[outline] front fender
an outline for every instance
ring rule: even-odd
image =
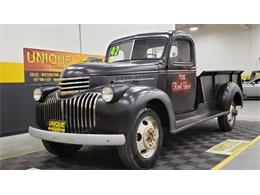
[[[232,102],[233,101],[234,101],[236,105],[240,105],[242,108],[243,104],[243,99],[242,92],[240,88],[237,84],[233,82],[230,82],[223,85],[218,89],[217,94],[217,103],[219,108],[224,111],[228,111]]]
[[[175,129],[175,116],[173,111],[173,107],[170,99],[166,93],[158,89],[153,87],[143,86],[132,86],[128,88],[118,101],[112,104],[108,104],[103,101],[102,98],[98,99],[96,107],[96,129],[100,131],[104,131],[114,133],[119,133],[126,132],[127,129],[131,128],[133,124],[141,109],[144,108],[147,103],[153,100],[157,100],[161,101],[167,110],[168,113],[170,129]]]

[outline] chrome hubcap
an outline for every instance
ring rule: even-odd
[[[159,134],[158,125],[156,121],[153,117],[149,116],[143,119],[139,125],[137,132],[136,143],[137,141],[137,148],[140,155],[144,158],[150,158],[155,152],[157,150],[159,138]]]
[[[237,114],[236,106],[232,103],[230,107],[229,113],[228,116],[228,122],[233,125],[233,124],[238,113]]]

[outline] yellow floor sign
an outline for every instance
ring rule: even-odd
[[[249,141],[241,140],[228,139],[214,146],[205,152],[207,152],[226,155],[231,155],[242,147],[248,143],[249,143]]]

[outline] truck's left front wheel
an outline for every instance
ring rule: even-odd
[[[55,155],[60,156],[69,156],[74,154],[79,150],[81,149],[82,145],[75,145],[69,144],[57,143],[44,140],[42,140],[42,142],[44,146],[47,150],[49,152]]]
[[[136,120],[136,122],[131,129],[127,132],[126,137],[126,142],[124,146],[120,146],[118,150],[119,150],[119,155],[123,163],[127,168],[136,169],[147,169],[152,167],[155,163],[159,155],[159,151],[162,145],[163,133],[161,124],[160,119],[157,114],[153,110],[149,109],[144,109],[139,115]]]

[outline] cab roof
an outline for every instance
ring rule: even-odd
[[[118,42],[129,40],[137,38],[154,37],[162,36],[163,37],[170,37],[174,34],[181,34],[185,36],[189,36],[190,35],[182,31],[169,30],[167,31],[162,31],[146,33],[137,34],[125,37],[118,39],[115,40],[110,43],[110,45]]]

